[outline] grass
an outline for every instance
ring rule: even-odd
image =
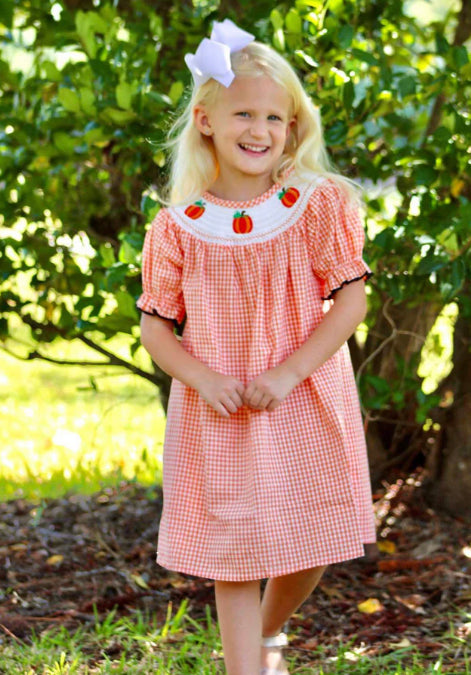
[[[144,484],[160,483],[162,451],[165,418],[153,385],[139,377],[113,367],[88,368],[59,366],[43,362],[24,362],[0,351],[0,443],[2,450],[0,473],[0,500],[21,497],[35,499],[60,496],[67,492],[93,493],[105,485],[116,485],[122,478],[135,479]],[[84,346],[70,343],[52,345],[49,353],[61,359],[97,359]]]
[[[30,645],[19,642],[8,643],[0,651],[0,672],[10,675],[86,675],[110,673],[132,675],[152,673],[156,675],[222,675],[224,668],[219,633],[208,606],[204,620],[196,621],[192,617],[186,600],[175,611],[169,603],[166,620],[160,626],[150,617],[137,612],[133,617],[119,618],[111,611],[102,622],[96,615],[94,625],[70,632],[63,627],[34,636]],[[454,675],[471,675],[471,664],[468,660],[456,670],[447,664],[457,649],[457,638],[444,638],[444,651],[434,662],[421,655],[411,646],[400,647],[386,655],[373,655],[364,648],[342,645],[335,656],[328,656],[322,648],[314,651],[287,649],[286,654],[292,675],[437,675],[448,673]]]

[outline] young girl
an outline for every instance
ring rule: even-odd
[[[164,450],[164,507],[160,526],[157,561],[166,568],[215,580],[216,603],[228,675],[287,675],[281,651],[287,637],[280,632],[287,619],[317,586],[326,565],[364,555],[364,544],[375,540],[365,443],[355,384],[346,342],[366,313],[364,282],[371,273],[362,258],[363,231],[353,188],[348,181],[328,171],[319,116],[291,67],[281,56],[227,20],[216,24],[210,40],[204,39],[195,54],[185,56],[195,81],[192,98],[175,132],[169,207],[161,209],[147,234],[143,254],[143,293],[137,304],[142,311],[142,343],[159,366],[173,377]],[[173,330],[185,320],[181,342]],[[262,601],[259,580],[268,579]]]

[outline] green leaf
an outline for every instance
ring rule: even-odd
[[[101,116],[111,121],[119,126],[124,125],[136,118],[136,114],[132,111],[127,111],[121,110],[114,108],[108,107],[101,111]]]
[[[398,88],[402,98],[416,93],[416,79],[411,76],[407,76],[400,79],[398,83]]]
[[[172,101],[170,97],[166,95],[160,93],[156,91],[151,91],[146,94],[146,96],[162,105],[166,107],[172,105]]]
[[[344,0],[329,0],[328,4],[329,10],[336,14],[338,14],[343,11],[344,5]]]
[[[349,111],[351,110],[355,95],[354,86],[351,80],[343,84],[343,101],[345,108]]]
[[[88,145],[95,145],[95,144],[99,146],[104,144],[108,142],[108,137],[104,131],[101,127],[96,126],[87,130],[85,134],[84,133],[84,138]]]
[[[127,334],[131,334],[133,328],[136,324],[137,318],[125,316],[117,310],[115,313],[100,319],[96,326],[96,328],[105,332],[109,332],[111,335],[120,332]]]
[[[460,69],[468,63],[469,59],[467,50],[465,46],[461,45],[462,46],[457,46],[453,47],[452,51],[452,55],[453,61],[455,65],[458,70]]]
[[[352,51],[353,56],[359,60],[366,63],[370,65],[379,65],[379,61],[377,57],[370,53],[363,50],[357,48],[353,48]]]
[[[96,114],[95,99],[94,93],[91,89],[83,86],[80,90],[80,102],[82,110],[88,115],[92,115],[92,116]]]
[[[107,32],[109,27],[107,23],[98,13],[93,11],[87,12],[88,25],[95,33],[99,33],[105,35]]]
[[[452,228],[447,228],[440,233],[437,237],[437,242],[448,252],[455,254],[459,250],[459,246],[456,231]]]
[[[0,24],[3,24],[6,28],[11,29],[13,26],[13,17],[14,3],[8,0],[4,0],[0,4]]]
[[[172,83],[170,90],[168,95],[173,104],[176,105],[179,101],[184,91],[184,86],[182,81],[179,80]]]
[[[447,260],[441,256],[438,256],[432,253],[427,255],[421,259],[415,271],[416,274],[428,276],[433,273],[443,268],[447,264]]]
[[[116,262],[106,273],[106,290],[113,292],[118,289],[120,285],[124,283],[128,272],[128,266],[126,263]]]
[[[438,174],[436,170],[432,167],[428,165],[424,164],[420,164],[413,167],[412,175],[413,179],[417,185],[423,185],[428,186],[432,184],[436,179]]]
[[[128,240],[124,240],[121,245],[119,251],[119,261],[123,263],[132,264],[137,264],[137,260],[140,253],[140,251],[133,247]]]
[[[355,32],[353,26],[349,25],[342,25],[338,32],[338,43],[342,49],[348,49],[351,45],[353,38]]]
[[[137,310],[135,306],[135,299],[130,294],[125,291],[118,291],[115,295],[118,305],[118,310],[120,314],[127,317],[132,318],[137,320],[139,318]]]
[[[80,112],[80,100],[78,94],[74,91],[70,89],[66,88],[60,88],[58,94],[58,98],[61,103],[66,110],[72,112]]]
[[[58,82],[62,80],[62,75],[61,71],[57,68],[56,64],[50,61],[43,61],[40,67],[44,69],[46,78],[54,82]]]
[[[111,267],[116,261],[114,250],[110,243],[104,243],[99,246],[99,251],[104,267]]]
[[[116,87],[116,99],[119,107],[125,110],[131,110],[131,105],[132,98],[134,91],[134,87],[130,84],[123,80]]]
[[[297,10],[293,8],[291,8],[286,16],[285,21],[286,28],[290,33],[299,34],[302,32],[302,21],[300,16]]]
[[[318,68],[319,64],[308,54],[304,51],[300,49],[296,49],[298,50],[295,50],[294,54],[301,59],[311,67],[314,68]]]
[[[53,141],[55,146],[62,152],[67,155],[75,153],[74,152],[77,144],[77,140],[65,132],[60,131],[53,134]]]
[[[282,28],[279,28],[274,31],[273,39],[273,43],[276,49],[280,51],[284,51],[285,47],[285,37]]]
[[[343,143],[347,136],[348,132],[348,127],[345,122],[338,120],[326,131],[325,136],[327,145],[337,145]]]
[[[436,45],[436,49],[438,53],[438,54],[443,55],[447,53],[450,47],[448,42],[446,38],[441,31],[437,33],[435,39]]]
[[[159,209],[159,203],[147,195],[145,195],[141,201],[141,205],[140,206],[141,210],[145,215],[147,220],[151,220],[157,213]]]
[[[284,24],[283,17],[279,10],[275,9],[273,9],[270,14],[270,20],[275,31],[282,29]]]
[[[449,141],[452,136],[451,131],[447,128],[443,126],[439,126],[435,131],[433,135],[435,140],[441,145],[445,145]]]
[[[94,31],[91,25],[90,16],[91,12],[83,12],[79,10],[75,18],[75,21],[77,32],[82,42],[87,53],[91,58],[95,58],[97,50],[97,44],[95,38]]]
[[[451,287],[449,293],[449,299],[446,300],[449,301],[461,291],[464,285],[467,278],[467,271],[465,261],[461,258],[457,258],[452,262],[450,279],[451,283]]]
[[[391,387],[387,379],[370,374],[365,375],[365,380],[371,385],[372,385],[376,392],[381,394],[385,394],[389,395],[391,391]]]

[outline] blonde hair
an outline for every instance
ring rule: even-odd
[[[261,43],[253,42],[241,50],[231,55],[232,68],[236,77],[252,77],[267,76],[282,87],[291,96],[292,108],[289,114],[295,117],[295,122],[288,137],[284,151],[272,173],[272,182],[283,183],[287,174],[308,180],[319,174],[334,180],[349,198],[358,198],[358,185],[334,172],[329,161],[323,138],[322,125],[319,112],[306,93],[295,71],[284,58],[273,49]],[[223,85],[211,79],[204,84],[193,88],[191,97],[183,113],[171,127],[166,147],[170,150],[170,174],[166,197],[162,198],[163,203],[174,205],[195,200],[212,185],[218,174],[218,167],[212,140],[200,133],[193,121],[193,110],[196,105],[201,105],[209,109],[215,104],[218,93]]]

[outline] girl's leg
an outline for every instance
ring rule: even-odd
[[[260,675],[261,608],[260,599],[260,582],[258,581],[234,582],[215,581],[215,590],[216,604],[224,654],[227,675]]]
[[[319,582],[326,566],[304,570],[284,576],[276,577],[269,579],[265,588],[261,606],[262,618],[262,636],[267,637],[277,635],[293,613],[313,591]],[[262,648],[262,666],[278,669],[282,672],[285,665],[279,649]]]
[[[292,614],[311,594],[319,582],[326,568],[322,566],[296,572],[285,576],[275,577],[268,580],[263,596],[261,609],[262,613],[262,632],[265,637],[273,636],[279,633]]]

